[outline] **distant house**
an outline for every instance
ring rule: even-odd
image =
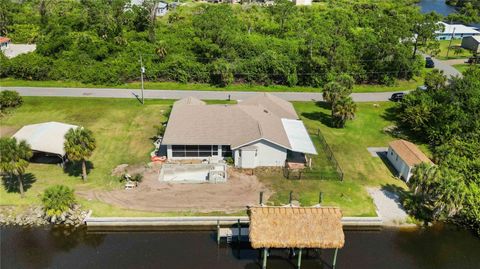
[[[438,40],[442,40],[461,39],[464,37],[471,36],[480,35],[480,33],[479,29],[473,27],[467,26],[460,24],[448,24],[443,22],[439,22],[440,25],[441,23],[444,27],[444,31],[438,31],[435,33],[437,37]]]
[[[6,37],[1,37],[0,35],[0,48],[1,50],[5,50],[9,45],[11,43],[11,39]]]
[[[208,105],[202,101],[191,97],[180,100],[174,103],[161,145],[167,148],[167,156],[168,160],[201,159],[217,158],[222,159],[231,157],[236,167],[245,168],[252,168],[266,166],[284,166],[288,156],[310,154],[317,154],[314,146],[303,123],[299,119],[292,104],[278,97],[266,93],[260,94],[233,105],[216,104]]]
[[[168,11],[168,4],[164,2],[158,2],[158,4],[155,13],[156,16],[159,17],[166,15]],[[142,5],[144,1],[145,0],[131,0],[131,4],[134,5]]]
[[[480,35],[476,35],[478,36],[472,36],[464,37],[462,40],[461,47],[477,53],[480,53]]]
[[[397,140],[390,143],[388,148],[387,157],[391,164],[394,166],[398,173],[398,176],[408,182],[411,176],[411,171],[414,166],[423,162],[427,163],[432,164],[431,160],[415,145],[408,141],[400,139],[402,140]]]
[[[312,5],[312,0],[293,0],[295,4],[295,5],[299,5],[310,6]]]

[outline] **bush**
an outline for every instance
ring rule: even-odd
[[[0,110],[3,111],[9,108],[15,108],[21,105],[22,105],[23,101],[22,97],[15,91],[5,90],[1,92],[0,93]]]
[[[63,185],[55,185],[45,189],[44,193],[42,197],[42,201],[45,211],[48,216],[58,216],[65,212],[69,209],[75,204],[76,200],[74,195],[74,191],[73,189]]]

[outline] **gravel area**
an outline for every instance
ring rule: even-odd
[[[385,226],[398,226],[406,223],[408,215],[405,211],[399,200],[399,196],[392,192],[378,188],[367,188],[367,191],[373,199],[375,204],[377,208],[378,213],[383,220]]]

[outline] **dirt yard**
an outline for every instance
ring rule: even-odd
[[[220,211],[228,213],[233,213],[245,209],[247,205],[259,204],[259,192],[264,191],[264,201],[267,201],[272,193],[254,176],[246,175],[230,169],[229,174],[228,182],[219,184],[205,183],[190,184],[184,183],[167,183],[158,181],[158,174],[154,171],[145,173],[143,182],[139,184],[137,188],[129,190],[99,191],[78,191],[77,194],[87,199],[94,199],[128,209],[135,210],[157,212],[173,212],[177,211],[200,212],[204,213],[209,212]]]

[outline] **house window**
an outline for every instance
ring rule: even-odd
[[[232,152],[230,146],[226,145],[222,145],[222,157],[232,157]]]
[[[216,145],[172,145],[172,156],[175,157],[188,157],[192,158],[199,157],[205,157],[218,156],[218,146]]]
[[[396,161],[398,161],[398,154],[396,157]]]

